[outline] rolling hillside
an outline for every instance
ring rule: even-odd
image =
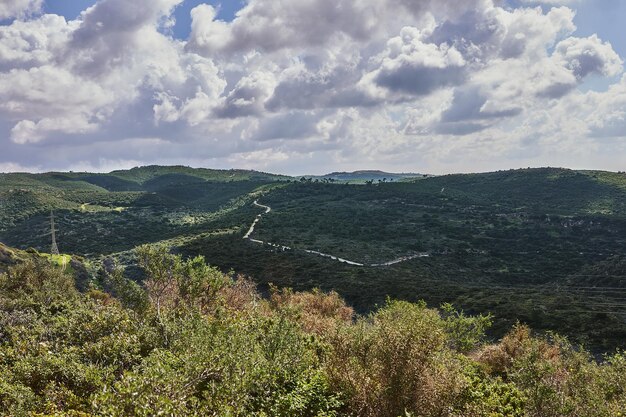
[[[60,250],[96,260],[109,255],[128,265],[134,263],[132,249],[143,243],[163,243],[188,256],[204,255],[208,262],[222,269],[247,274],[267,290],[269,282],[302,290],[318,287],[337,291],[362,313],[384,303],[387,296],[410,301],[426,300],[431,306],[449,301],[471,313],[494,313],[493,337],[500,335],[519,319],[540,330],[555,330],[600,350],[623,346],[626,339],[626,174],[549,168],[421,178],[413,181],[375,182],[370,185],[306,181],[248,171],[221,171],[172,167],[145,167],[105,174],[71,173],[27,174],[5,174],[0,177],[0,241],[21,249],[31,247],[45,252],[49,247],[49,211],[55,210]],[[263,245],[243,238],[255,218],[265,211],[252,202],[257,201],[272,209],[259,219],[251,239],[274,244]],[[341,263],[334,258],[349,260],[354,264]]]
[[[48,246],[49,212],[54,209],[58,219],[60,245],[68,252],[94,256],[131,249],[137,245],[194,233],[207,228],[237,227],[246,220],[223,220],[224,215],[245,204],[246,196],[269,185],[283,181],[285,177],[251,171],[194,169],[185,167],[166,167],[150,166],[103,174],[78,173],[14,174],[0,174],[0,240],[17,247],[46,250]]]

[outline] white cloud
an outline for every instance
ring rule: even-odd
[[[605,92],[589,92],[576,102],[580,116],[585,122],[591,136],[599,138],[619,138],[626,139],[626,75],[623,75],[620,82],[613,85]]]
[[[0,20],[16,17],[23,17],[39,12],[43,4],[43,0],[3,0],[0,3]]]
[[[560,42],[556,47],[556,55],[562,62],[565,67],[571,70],[579,80],[593,73],[600,75],[611,77],[618,75],[623,71],[621,58],[617,54],[609,43],[603,43],[595,34],[587,38],[579,38],[571,37]]]
[[[219,117],[233,118],[246,116],[261,115],[264,113],[265,103],[276,88],[276,77],[270,72],[266,72],[256,71],[241,78],[225,99],[223,104],[218,108],[216,112]]]
[[[457,18],[467,11],[492,7],[491,0],[442,1],[436,0],[304,0],[300,1],[284,0],[252,0],[239,12],[233,22],[227,23],[216,19],[217,15],[213,7],[206,5],[199,6],[192,11],[193,23],[189,48],[206,54],[223,53],[229,54],[254,49],[270,52],[286,48],[310,48],[330,43],[340,36],[346,36],[355,41],[363,43],[371,42],[373,37],[383,37],[410,23],[426,22],[432,16]]]
[[[416,27],[404,27],[400,35],[389,40],[385,51],[379,58],[378,68],[364,76],[360,83],[372,96],[384,96],[389,92],[401,95],[418,96],[428,95],[439,88],[447,86],[460,84],[463,80],[465,73],[466,61],[456,48],[445,43],[439,45],[423,42],[424,36]]]
[[[14,69],[5,73],[0,73],[0,94],[3,98],[0,108],[13,118],[33,118],[54,117],[97,109],[113,101],[115,97],[113,93],[101,84],[75,74],[65,68],[51,64],[25,69]]]
[[[22,120],[15,125],[11,131],[11,138],[13,142],[18,144],[37,143],[52,133],[59,132],[67,134],[81,134],[90,133],[96,131],[98,127],[96,123],[91,123],[87,118],[82,115],[77,115],[73,117],[66,117],[57,119],[47,118],[40,119],[37,123],[30,120]]]
[[[173,9],[183,0],[156,0],[148,2],[101,0],[72,21],[53,15],[36,15],[40,2],[4,2],[0,7],[21,18],[0,28],[0,139],[0,162],[36,166],[59,164],[96,167],[129,162],[239,161],[249,167],[257,160],[260,167],[301,170],[304,163],[322,167],[326,162],[356,168],[356,161],[394,165],[424,164],[434,170],[464,165],[463,156],[497,166],[508,161],[548,160],[547,150],[566,149],[573,155],[598,151],[597,141],[624,136],[626,105],[624,80],[603,92],[581,92],[577,89],[589,76],[613,78],[623,73],[622,61],[610,44],[594,36],[582,38],[575,35],[574,11],[567,7],[504,7],[491,0],[248,0],[232,22],[217,21],[216,8],[203,4],[193,9],[191,34],[188,42],[169,37]]]
[[[53,60],[56,55],[60,54],[70,35],[77,25],[67,23],[64,18],[56,15],[45,15],[29,21],[16,21],[12,24],[7,26],[0,26],[0,71],[7,71],[11,69],[30,68],[45,64]]]

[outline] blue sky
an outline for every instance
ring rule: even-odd
[[[624,36],[624,22],[626,22],[626,1],[620,0],[583,0],[572,4],[572,7],[578,11],[575,21],[579,34],[586,36],[596,33],[602,38],[610,41],[621,56],[626,56],[626,36]],[[197,0],[187,0],[177,8],[174,15],[177,23],[174,29],[174,36],[180,39],[184,39],[188,37],[191,23],[190,10],[199,4],[205,3],[213,5],[219,8],[219,19],[229,21],[233,19],[236,12],[243,6],[244,0],[207,1]],[[49,13],[59,14],[69,19],[74,19],[84,10],[95,3],[95,0],[45,0],[44,10]],[[520,5],[519,1],[510,1],[512,5]]]
[[[626,12],[626,1],[622,0],[586,0],[574,6],[577,11],[575,22],[578,28],[578,33],[582,36],[588,36],[596,33],[602,38],[611,42],[614,48],[622,57],[626,56],[626,38],[625,34]]]
[[[190,13],[191,9],[200,4],[211,4],[219,9],[218,19],[229,21],[233,19],[236,13],[243,5],[243,0],[208,1],[196,0],[186,0],[184,3],[177,7],[174,13],[176,24],[173,30],[173,35],[179,39],[186,39],[189,35],[191,22]],[[52,13],[61,15],[70,20],[74,19],[84,10],[95,3],[95,0],[45,0],[44,9],[45,13]]]
[[[626,22],[626,0],[580,0],[571,5],[577,12],[574,22],[578,28],[576,33],[581,36],[589,36],[595,34],[611,43],[616,52],[622,57],[626,57],[626,36],[624,36],[623,22]],[[230,21],[234,19],[236,12],[244,6],[244,0],[215,0],[211,1],[197,0],[186,0],[174,10],[174,16],[176,23],[172,30],[172,35],[178,39],[185,40],[189,37],[191,26],[190,10],[201,4],[209,4],[215,6],[219,12],[216,18],[226,21]],[[69,20],[74,19],[84,10],[95,3],[95,0],[45,0],[44,7],[45,12],[59,14]],[[599,90],[605,90],[614,80],[610,80],[600,77],[592,77],[579,87],[584,90],[594,89]],[[509,0],[510,7],[516,7],[521,5],[519,0]],[[546,11],[554,5],[542,6]]]
[[[626,0],[583,0],[570,5],[578,11],[575,21],[578,28],[578,34],[585,37],[595,33],[602,38],[611,42],[618,53],[622,56],[626,56],[626,36],[624,36],[624,25],[626,21]],[[173,35],[179,39],[186,39],[189,34],[191,21],[190,10],[199,4],[205,3],[216,6],[219,10],[218,19],[229,21],[233,19],[236,12],[243,6],[244,0],[207,1],[197,0],[186,0],[183,4],[177,7],[174,14],[176,21]],[[53,13],[61,15],[68,19],[74,19],[84,10],[95,3],[95,0],[45,0],[44,10],[49,13]],[[519,1],[510,1],[510,5],[520,5]],[[552,6],[543,6],[547,8]]]
[[[623,170],[626,157],[626,38],[622,33],[626,15],[625,0],[183,0],[12,0],[0,4],[0,171],[83,170],[105,171],[147,164],[178,164],[224,168],[239,167],[297,175],[363,169],[440,173],[496,170],[533,166],[563,166],[572,168]],[[176,20],[172,30],[163,31],[163,21]],[[192,32],[190,11],[197,6],[194,28]]]

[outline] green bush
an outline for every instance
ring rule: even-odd
[[[377,417],[619,417],[626,407],[626,355],[618,352],[597,363],[588,353],[557,336],[535,337],[528,327],[518,325],[497,344],[485,344],[484,333],[491,317],[469,317],[445,305],[438,311],[424,305],[390,300],[381,308],[367,316],[356,316],[336,293],[304,292],[273,289],[270,299],[263,299],[248,280],[218,273],[199,258],[186,260],[164,248],[141,248],[139,255],[146,272],[146,289],[127,281],[119,271],[105,277],[105,287],[119,298],[95,288],[81,295],[73,286],[73,278],[52,265],[29,262],[13,266],[0,277],[0,415],[77,416],[138,416]]]

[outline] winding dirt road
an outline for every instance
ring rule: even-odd
[[[254,231],[255,227],[260,220],[264,214],[271,212],[271,208],[268,206],[264,206],[266,205],[259,204],[257,200],[255,200],[253,204],[259,207],[264,208],[265,208],[265,212],[263,213],[258,214],[253,222],[250,227],[248,231],[244,236],[243,239],[250,239],[250,237]],[[260,241],[259,241],[255,241],[257,242],[264,243]]]
[[[322,257],[328,258],[338,262],[361,267],[380,267],[391,266],[417,258],[430,257],[430,254],[426,253],[420,253],[406,256],[383,263],[371,264],[365,264],[348,260],[329,254],[313,250],[302,249],[304,252]],[[287,246],[251,238],[258,223],[264,215],[271,212],[271,207],[258,203],[258,199],[253,202],[254,205],[265,209],[265,211],[257,215],[243,239],[248,240],[253,243],[270,246],[284,251],[289,250],[297,250],[288,246]]]

